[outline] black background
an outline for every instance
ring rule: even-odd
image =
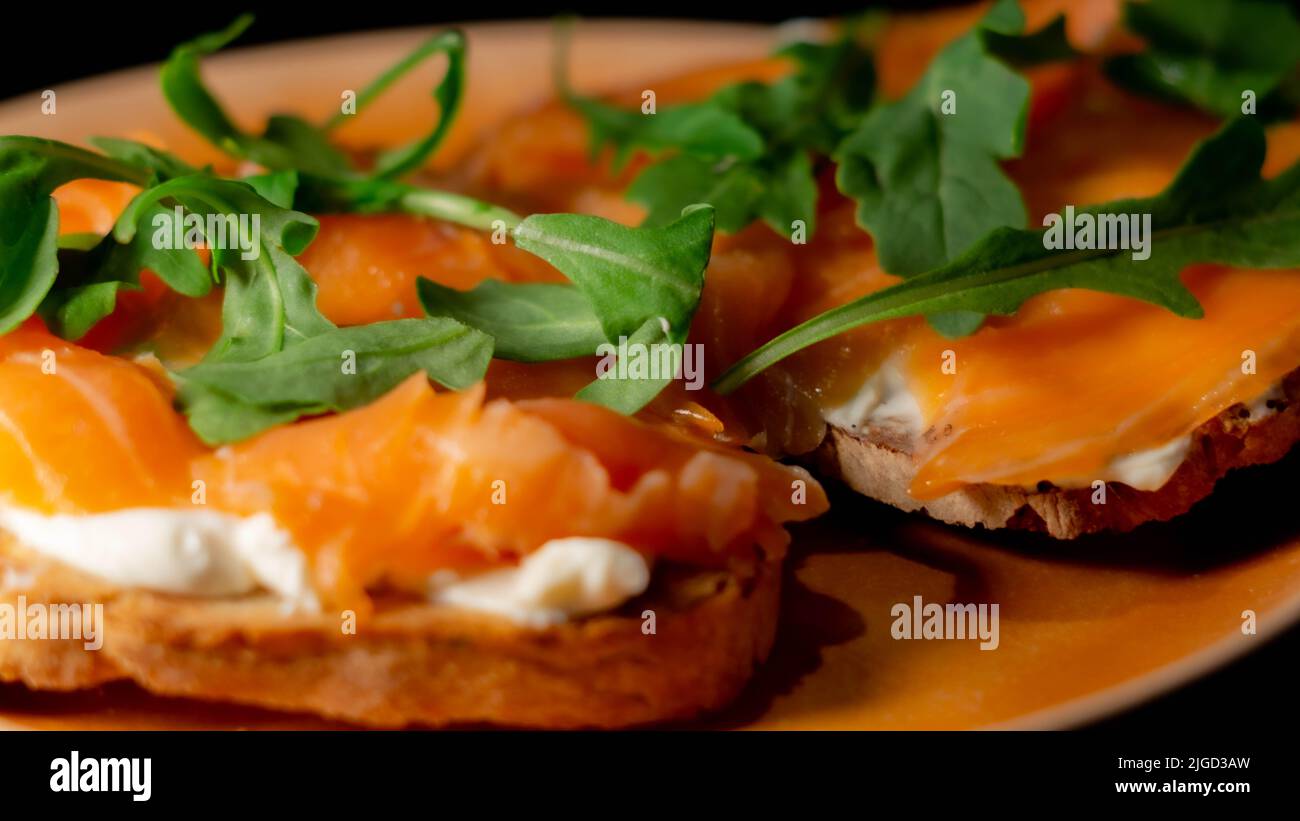
[[[60,5],[52,16],[41,4],[10,3],[0,15],[0,99],[115,69],[157,62],[165,59],[173,46],[202,33],[224,27],[243,11],[254,11],[258,22],[237,41],[239,46],[362,30],[412,26],[430,26],[479,20],[532,18],[544,19],[569,12],[591,17],[660,18],[687,18],[780,21],[797,16],[825,16],[872,7],[924,8],[954,4],[921,0],[864,1],[855,3],[804,2],[694,3],[683,0],[639,0],[635,2],[563,2],[555,3],[484,0],[473,3],[400,3],[366,0],[360,3],[188,3],[176,4],[108,3],[73,9]]]
[[[1273,796],[1268,806],[1280,807],[1293,791],[1294,759],[1288,739],[1276,737],[1243,746],[1237,737],[1196,729],[1136,741],[1091,733],[881,733],[872,735],[824,733],[567,733],[195,733],[34,733],[0,749],[6,809],[28,802],[69,811],[168,812],[167,818],[210,817],[231,810],[241,814],[340,817],[357,807],[369,818],[409,807],[424,816],[509,818],[556,811],[583,817],[766,819],[788,805],[790,818],[866,817],[897,808],[919,818],[1045,816],[1064,804],[1078,816],[1081,808],[1113,802],[1129,807],[1150,803],[1178,813],[1188,805],[1238,818],[1245,803]],[[133,803],[128,793],[50,793],[51,760],[68,757],[72,749],[85,758],[150,757],[153,795],[148,803]],[[1118,796],[1115,783],[1171,781],[1248,783],[1249,794]],[[1119,769],[1119,758],[1162,759],[1166,757],[1249,757],[1246,769],[1154,770]]]
[[[795,16],[821,16],[872,6],[920,8],[952,4],[924,0],[844,4],[808,2],[794,4],[651,2],[624,4],[574,2],[553,5],[482,2],[474,4],[400,4],[368,1],[343,5],[318,3],[224,5],[220,4],[99,4],[85,8],[69,8],[61,4],[51,13],[39,4],[5,9],[0,54],[0,100],[106,71],[161,61],[175,44],[227,24],[242,10],[253,10],[258,21],[238,42],[243,45],[362,30],[492,19],[547,18],[563,12],[595,17],[660,17],[778,21]],[[1296,725],[1296,659],[1300,659],[1300,631],[1293,630],[1242,661],[1152,703],[1096,725],[1096,729],[1146,735],[1197,727],[1210,731],[1279,731]]]

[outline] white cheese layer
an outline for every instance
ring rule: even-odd
[[[905,373],[892,358],[867,377],[852,397],[843,404],[822,409],[822,417],[828,423],[842,429],[857,433],[871,426],[885,427],[917,439],[923,431],[924,422],[918,402],[908,386]]]
[[[306,557],[267,513],[244,517],[210,511],[139,508],[91,515],[46,514],[0,505],[0,526],[30,549],[119,586],[201,597],[235,597],[266,589],[294,607],[319,612],[320,603],[310,583]],[[615,608],[648,588],[651,567],[640,553],[617,541],[590,538],[567,538],[549,541],[514,566],[463,578],[449,572],[436,573],[429,584],[431,601],[461,608],[498,614],[528,626],[544,626]]]
[[[309,581],[306,557],[267,513],[244,517],[210,511],[154,508],[134,508],[106,513],[78,515],[62,514],[49,515],[13,507],[0,507],[0,525],[28,548],[120,586],[177,594],[207,597],[240,596],[263,588],[304,609],[316,610],[320,607]]]
[[[1191,436],[1182,436],[1156,447],[1138,451],[1112,459],[1105,475],[1097,478],[1110,482],[1119,482],[1139,490],[1157,490],[1166,483],[1185,459],[1191,445]]]
[[[650,568],[643,555],[624,544],[607,539],[576,537],[550,540],[515,567],[491,571],[463,579],[447,572],[436,574],[430,581],[430,600],[468,609],[496,613],[531,626],[540,627],[565,621],[570,618],[610,610],[646,590],[650,580]]]

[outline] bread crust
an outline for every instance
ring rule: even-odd
[[[503,618],[410,600],[378,600],[374,614],[359,619],[356,635],[343,634],[341,613],[292,614],[269,595],[217,600],[181,597],[117,588],[28,550],[0,535],[1,602],[103,602],[105,640],[100,651],[86,651],[79,641],[0,640],[0,681],[20,681],[35,689],[70,690],[125,678],[156,694],[239,703],[314,714],[375,727],[489,724],[539,728],[622,727],[684,719],[719,708],[735,697],[770,651],[775,634],[780,586],[780,563],[760,557],[721,571],[660,565],[649,591],[615,612],[542,629],[527,629]],[[643,633],[643,611],[654,610],[654,634]]]
[[[909,440],[895,431],[873,428],[857,433],[832,426],[812,460],[822,473],[839,478],[856,491],[906,511],[922,511],[931,517],[953,524],[1043,532],[1058,539],[1072,539],[1091,532],[1126,532],[1146,522],[1168,520],[1184,513],[1212,492],[1216,483],[1232,469],[1279,461],[1300,439],[1300,368],[1286,376],[1282,384],[1283,398],[1274,403],[1275,412],[1256,419],[1239,403],[1194,430],[1188,454],[1168,481],[1156,491],[1142,491],[1117,482],[1108,482],[1105,505],[1092,503],[1093,489],[1046,487],[1040,490],[988,484],[971,485],[932,500],[917,500],[907,492],[916,471]]]

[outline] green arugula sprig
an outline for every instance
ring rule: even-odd
[[[569,278],[589,301],[608,342],[616,345],[625,336],[630,344],[682,346],[685,342],[703,289],[705,270],[710,259],[715,220],[712,206],[689,205],[677,221],[661,228],[630,228],[595,217],[572,215],[537,215],[527,218],[515,231],[516,244],[551,263]],[[597,379],[579,392],[577,397],[632,414],[652,400],[672,380],[672,374],[656,379]]]
[[[496,357],[524,362],[555,361],[593,356],[606,343],[617,346],[621,339],[635,345],[684,345],[700,297],[710,256],[713,227],[713,209],[699,206],[689,209],[675,222],[663,228],[629,228],[595,217],[557,214],[533,216],[514,225],[511,233],[517,246],[546,260],[567,276],[574,284],[485,282],[471,291],[460,291],[420,278],[419,291],[423,307],[430,316],[448,316],[484,331],[496,340]],[[662,390],[669,378],[635,380],[596,379],[577,396],[630,414],[642,408]]]
[[[985,52],[1014,67],[1024,69],[1046,64],[1071,60],[1081,56],[1068,39],[1066,17],[1060,14],[1038,31],[1027,34],[1008,33],[997,26],[978,26],[975,33]]]
[[[85,178],[144,184],[150,179],[148,173],[130,165],[55,141],[31,137],[0,137],[0,333],[7,333],[32,315],[53,286],[59,271],[58,248],[59,223],[57,206],[51,195],[55,189],[72,180]]]
[[[139,272],[149,269],[159,276],[172,290],[190,297],[203,297],[212,289],[213,281],[210,271],[195,253],[175,253],[155,247],[149,234],[140,234],[123,243],[110,236],[98,238],[94,245],[84,248],[68,245],[67,237],[62,239],[59,254],[59,274],[54,286],[41,302],[38,311],[53,332],[69,340],[78,340],[116,308],[118,294],[121,290],[139,288]],[[148,209],[143,221],[150,222],[165,210],[162,205],[156,204]]]
[[[421,164],[440,142],[459,107],[463,81],[463,43],[458,33],[437,35],[358,94],[358,108],[384,90],[396,78],[429,55],[447,52],[448,69],[434,93],[442,113],[438,124],[429,137],[409,147],[381,155],[371,175],[346,169],[313,143],[329,146],[326,130],[342,120],[338,116],[307,137],[307,123],[274,118],[262,137],[249,136],[235,128],[200,78],[200,58],[227,45],[248,26],[244,17],[226,30],[177,48],[162,75],[167,97],[184,121],[224,151],[297,176],[294,208],[362,213],[399,212],[435,218],[480,230],[504,230],[516,246],[548,261],[575,284],[571,286],[490,285],[459,295],[426,280],[420,287],[429,314],[455,317],[498,338],[498,355],[535,361],[595,354],[597,345],[627,337],[646,342],[684,343],[700,295],[713,232],[713,209],[680,208],[661,226],[632,229],[595,217],[567,214],[520,216],[504,208],[462,195],[415,185],[396,178]],[[272,276],[236,277],[227,286],[226,334],[216,354],[261,333],[259,357],[275,352],[277,314],[289,333],[295,330],[293,306],[303,322],[317,329],[296,336],[308,338],[322,329],[306,307],[315,303],[309,280],[273,235],[267,251],[292,287],[278,289]],[[606,380],[596,381],[579,396],[631,413],[646,405],[665,386],[666,380]],[[717,146],[735,136],[716,131],[721,121],[707,114],[699,118],[688,110],[676,125]],[[523,315],[541,338],[526,342],[508,320]],[[230,297],[229,287],[246,288],[245,282],[258,284],[260,293]],[[577,323],[556,317],[555,309],[582,310]],[[590,335],[587,317],[596,322],[603,337]],[[547,315],[553,320],[548,328],[540,324]],[[296,134],[293,146],[282,136]]]
[[[889,273],[910,277],[948,262],[996,227],[1024,227],[1027,215],[1018,187],[1002,172],[1000,161],[1018,156],[1023,150],[1030,89],[1028,81],[989,51],[981,35],[1015,36],[1022,31],[1025,19],[1015,0],[1002,0],[990,10],[973,31],[953,42],[936,56],[919,82],[900,100],[873,108],[835,151],[838,188],[857,202],[857,220],[873,236],[880,265]]]
[[[175,255],[157,250],[145,236],[121,244],[109,236],[79,235],[59,237],[59,213],[51,192],[76,179],[98,179],[148,186],[157,176],[147,163],[136,163],[51,140],[32,137],[0,137],[0,333],[8,332],[38,311],[53,330],[70,339],[78,339],[114,308],[120,288],[137,288],[140,270],[152,268],[171,288],[190,296],[203,296],[212,286],[211,276],[195,254]]]
[[[705,271],[711,254],[714,212],[709,206],[690,207],[676,222],[661,228],[630,228],[597,217],[563,214],[534,215],[516,224],[511,232],[515,245],[546,260],[572,281],[573,285],[485,283],[472,291],[458,292],[424,279],[419,283],[422,305],[430,316],[449,316],[485,331],[496,339],[498,357],[528,362],[559,360],[595,355],[603,343],[684,345],[703,289]],[[642,408],[666,386],[670,377],[655,379],[596,379],[577,396],[630,414]]]
[[[211,278],[196,255],[172,255],[159,252],[145,239],[121,243],[100,237],[58,238],[58,211],[51,194],[57,187],[76,179],[98,179],[146,185],[156,176],[149,168],[51,140],[13,136],[0,139],[0,333],[7,332],[38,310],[53,330],[71,339],[79,338],[114,307],[119,289],[138,287],[139,271],[151,268],[172,288],[189,296],[203,296],[212,287]]]
[[[218,149],[235,158],[253,161],[272,171],[293,171],[299,176],[293,205],[299,209],[318,212],[372,212],[402,210],[406,197],[416,195],[423,210],[451,214],[466,213],[467,198],[400,182],[400,178],[421,168],[443,142],[459,111],[465,80],[465,41],[463,33],[454,29],[436,33],[357,93],[354,115],[344,114],[342,109],[320,126],[290,114],[272,115],[262,135],[249,134],[237,127],[201,78],[202,59],[228,46],[252,24],[252,15],[243,15],[222,31],[205,34],[176,48],[159,72],[165,98],[179,118]],[[447,66],[432,95],[439,108],[437,120],[427,135],[405,146],[378,153],[369,169],[356,168],[347,154],[333,144],[331,132],[351,116],[359,116],[364,108],[402,77],[428,59],[445,54]]]
[[[303,252],[315,236],[319,225],[313,217],[271,203],[250,183],[201,175],[174,178],[148,189],[133,199],[118,219],[113,235],[119,244],[133,243],[140,225],[166,202],[178,203],[189,215],[246,218],[258,217],[260,228],[255,238],[260,244],[253,259],[245,259],[242,248],[213,246],[213,267],[224,274],[223,333],[206,358],[211,361],[249,361],[273,354],[296,342],[313,337],[335,327],[315,308],[316,283],[293,257]]]
[[[76,339],[113,311],[119,289],[137,287],[140,270],[151,269],[173,290],[195,298],[209,292],[217,275],[225,282],[222,336],[201,364],[172,374],[180,389],[177,399],[199,437],[214,444],[237,440],[302,416],[355,407],[375,399],[420,369],[447,387],[462,388],[482,378],[491,355],[492,338],[451,319],[406,320],[339,330],[316,310],[314,283],[294,258],[315,238],[317,220],[289,208],[296,182],[295,172],[277,172],[239,181],[201,173],[169,154],[128,141],[97,140],[113,157],[46,139],[3,136],[0,145],[0,231],[8,230],[0,247],[0,330],[11,330],[38,310],[53,332]],[[49,193],[69,181],[88,178],[126,182],[142,187],[107,236],[58,237],[58,210]],[[160,241],[159,232],[172,230],[177,207],[183,217],[259,218],[258,255],[246,260],[241,248],[213,247],[210,269],[191,248]],[[338,358],[344,351],[354,358],[355,368],[350,372]],[[206,245],[215,246],[202,219],[198,228]]]
[[[53,331],[76,339],[113,311],[120,288],[138,286],[139,271],[148,268],[179,294],[202,297],[216,281],[224,283],[221,336],[200,364],[174,373],[179,403],[199,437],[213,444],[234,441],[300,417],[365,405],[417,370],[448,387],[463,388],[483,377],[498,335],[502,355],[524,359],[526,344],[508,318],[519,311],[534,317],[544,344],[530,355],[534,361],[594,355],[599,345],[626,335],[640,341],[684,342],[699,299],[713,234],[713,209],[692,209],[664,228],[634,229],[593,217],[558,213],[526,217],[463,195],[416,186],[397,178],[420,166],[443,139],[459,106],[463,84],[463,39],[455,31],[435,36],[359,94],[360,107],[430,54],[447,53],[448,69],[434,92],[441,118],[427,137],[379,156],[372,171],[358,171],[328,139],[338,117],[319,128],[293,117],[275,117],[260,137],[240,131],[201,82],[200,59],[226,45],[249,24],[243,17],[231,27],[179,47],[162,71],[163,90],[183,120],[233,156],[258,162],[270,170],[241,180],[223,178],[154,148],[126,140],[96,139],[102,154],[51,141],[18,137],[0,139],[0,333],[11,329],[39,309]],[[574,285],[489,285],[460,296],[426,281],[421,286],[426,304],[448,303],[447,315],[338,329],[317,310],[315,284],[295,258],[314,240],[319,223],[301,210],[306,202],[316,208],[367,213],[395,211],[428,216],[483,230],[506,230],[517,246],[555,265]],[[58,213],[50,194],[60,185],[82,177],[127,182],[141,187],[108,236],[58,236]],[[666,381],[622,380],[595,383],[579,395],[628,412],[638,410],[661,390]],[[256,249],[207,237],[208,219],[257,220]],[[212,261],[206,266],[189,246],[188,220],[193,217]],[[171,231],[178,214],[187,226],[181,248],[154,231]],[[547,311],[562,321],[565,328],[547,328]],[[352,356],[353,370],[338,359]]]
[[[851,32],[832,44],[794,43],[776,53],[795,61],[796,72],[771,84],[747,82],[729,86],[703,102],[669,106],[652,114],[625,109],[573,92],[566,77],[567,26],[562,28],[557,54],[556,83],[560,95],[584,116],[590,129],[592,153],[611,146],[617,166],[639,148],[663,157],[640,173],[627,191],[628,198],[647,207],[647,226],[665,225],[693,203],[709,203],[716,209],[718,229],[732,234],[759,218],[783,236],[791,236],[793,222],[802,221],[810,237],[815,227],[817,193],[812,152],[827,154],[871,103],[876,79],[870,53],[858,45]]]
[[[370,403],[416,372],[423,371],[429,378],[451,389],[465,389],[483,378],[492,355],[493,343],[489,336],[450,318],[394,320],[346,328],[332,328],[270,355],[252,361],[209,361],[173,374],[179,388],[178,399],[196,433],[207,443],[218,444],[245,439],[266,429],[306,416],[351,409]]]
[[[1124,4],[1125,27],[1146,41],[1145,51],[1113,57],[1104,64],[1109,77],[1119,84],[1144,94],[1190,105],[1222,117],[1233,117],[1243,113],[1243,94],[1248,90],[1255,93],[1258,113],[1266,117],[1295,111],[1300,101],[1300,23],[1289,3],[1266,0],[1149,0]]]
[[[418,282],[418,292],[427,315],[451,317],[487,333],[495,340],[494,356],[508,360],[530,363],[581,358],[592,355],[598,347],[607,341],[599,319],[586,296],[573,285],[553,283],[510,283],[489,279],[470,291],[460,291],[421,277]]]
[[[743,82],[723,89],[707,100],[644,114],[573,93],[564,74],[564,47],[558,49],[557,87],[561,96],[586,118],[593,152],[612,145],[617,164],[640,148],[655,158],[628,187],[627,197],[648,207],[647,225],[663,224],[689,202],[708,202],[717,208],[719,230],[734,232],[761,218],[782,236],[792,236],[792,223],[800,220],[812,236],[818,195],[814,174],[819,159],[835,158],[839,190],[857,201],[859,223],[874,235],[883,268],[894,274],[911,276],[948,261],[996,226],[1023,226],[1026,214],[1018,190],[997,164],[1022,152],[1029,95],[1029,83],[1012,69],[1074,57],[1061,17],[1034,34],[1024,34],[1024,17],[1015,0],[999,0],[974,30],[939,53],[918,85],[899,102],[876,101],[873,60],[852,24],[831,44],[793,43],[775,53],[795,61],[795,71],[774,83]],[[967,317],[953,331],[970,324]]]
[[[970,32],[941,50],[913,89],[900,100],[873,108],[835,150],[838,189],[857,202],[857,222],[872,235],[881,267],[890,273],[908,278],[953,260],[991,230],[1003,227],[1024,228],[1027,213],[1018,186],[1003,172],[1000,163],[1023,153],[1030,92],[1029,82],[1013,68],[1074,56],[1065,36],[1064,18],[1058,18],[1036,34],[1024,35],[1025,18],[1016,0],[999,0]],[[960,311],[932,315],[929,322],[943,334],[956,337],[973,331],[984,321],[980,313]]]
[[[1264,268],[1300,267],[1300,162],[1270,181],[1259,177],[1267,147],[1262,127],[1252,117],[1234,120],[1196,147],[1172,184],[1162,193],[1149,199],[1123,200],[1079,211],[1091,214],[1152,214],[1151,258],[1136,261],[1127,250],[1047,250],[1043,232],[1004,228],[994,231],[955,262],[826,312],[776,337],[729,368],[713,385],[720,393],[730,393],[765,369],[804,348],[848,330],[883,320],[954,311],[1009,315],[1031,296],[1061,288],[1081,288],[1124,295],[1165,307],[1182,317],[1199,318],[1202,308],[1178,277],[1188,265],[1201,262]]]
[[[872,234],[882,268],[893,274],[910,277],[948,262],[996,227],[1024,227],[1026,212],[1019,190],[999,164],[1022,153],[1031,87],[1015,69],[1077,56],[1067,39],[1063,16],[1033,34],[1024,34],[1025,19],[1016,0],[999,0],[972,31],[940,52],[912,91],[896,102],[874,100],[875,74],[870,52],[858,44],[854,26],[832,45],[794,43],[776,53],[796,60],[796,71],[773,84],[743,83],[723,89],[708,100],[644,115],[573,94],[560,67],[556,77],[561,95],[587,119],[593,151],[612,144],[618,162],[638,148],[664,155],[640,173],[627,190],[627,197],[648,207],[647,225],[661,224],[688,202],[709,202],[717,208],[719,229],[733,233],[760,217],[779,233],[790,237],[796,220],[813,234],[818,193],[813,171],[819,158],[834,158],[838,189],[857,202],[857,222]],[[951,312],[930,317],[931,324],[948,336],[972,332],[984,319],[977,312]],[[718,123],[713,141],[697,127],[708,114]]]
[[[433,36],[357,94],[356,113],[406,73],[434,55],[446,54],[448,66],[433,95],[439,107],[438,119],[428,135],[408,145],[380,154],[368,173],[355,168],[346,154],[332,144],[328,133],[346,119],[341,111],[320,127],[293,115],[273,115],[262,135],[251,135],[239,129],[201,79],[201,60],[235,41],[253,23],[253,16],[245,14],[223,30],[203,35],[176,48],[160,71],[163,94],[178,116],[189,126],[225,152],[275,170],[296,170],[307,178],[324,184],[392,179],[420,167],[441,143],[458,111],[463,87],[465,39],[458,30],[447,30]]]

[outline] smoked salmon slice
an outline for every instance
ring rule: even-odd
[[[0,476],[7,503],[49,513],[94,513],[126,508],[188,504],[192,492],[189,463],[203,448],[175,409],[164,379],[132,361],[105,355],[64,341],[46,331],[36,319],[24,326],[0,338]]]
[[[366,324],[390,319],[424,316],[416,291],[416,281],[421,275],[461,290],[471,289],[488,277],[508,281],[565,282],[561,274],[544,261],[511,245],[494,245],[489,234],[437,221],[402,215],[322,215],[319,234],[299,259],[318,285],[317,304],[323,314],[339,326]]]
[[[354,601],[365,588],[382,580],[406,589],[419,588],[433,571],[512,563],[548,540],[572,535],[622,540],[647,554],[707,566],[724,565],[729,557],[751,555],[756,542],[778,555],[787,540],[780,522],[810,518],[827,509],[823,491],[800,469],[781,466],[757,455],[702,446],[683,437],[580,401],[552,399],[516,404],[503,400],[484,401],[483,387],[457,393],[435,393],[424,375],[415,375],[378,402],[355,411],[284,427],[196,459],[193,475],[207,485],[211,505],[240,515],[269,510],[313,559],[319,589],[338,601]],[[777,502],[803,490],[800,504]]]
[[[787,540],[782,523],[818,516],[828,506],[820,487],[801,469],[782,466],[755,454],[703,443],[668,426],[650,425],[577,400],[485,401],[484,386],[457,393],[435,392],[425,375],[415,374],[385,397],[361,409],[274,429],[243,443],[211,450],[200,443],[174,408],[165,377],[143,365],[61,341],[34,322],[0,339],[0,474],[4,479],[4,503],[49,513],[92,513],[135,507],[192,508],[197,505],[238,515],[270,514],[310,559],[319,589],[330,602],[364,607],[365,591],[379,584],[418,592],[435,569],[472,570],[511,564],[552,538],[586,536],[622,540],[648,555],[706,566],[724,566],[732,558],[752,555],[756,545],[779,557]]]

